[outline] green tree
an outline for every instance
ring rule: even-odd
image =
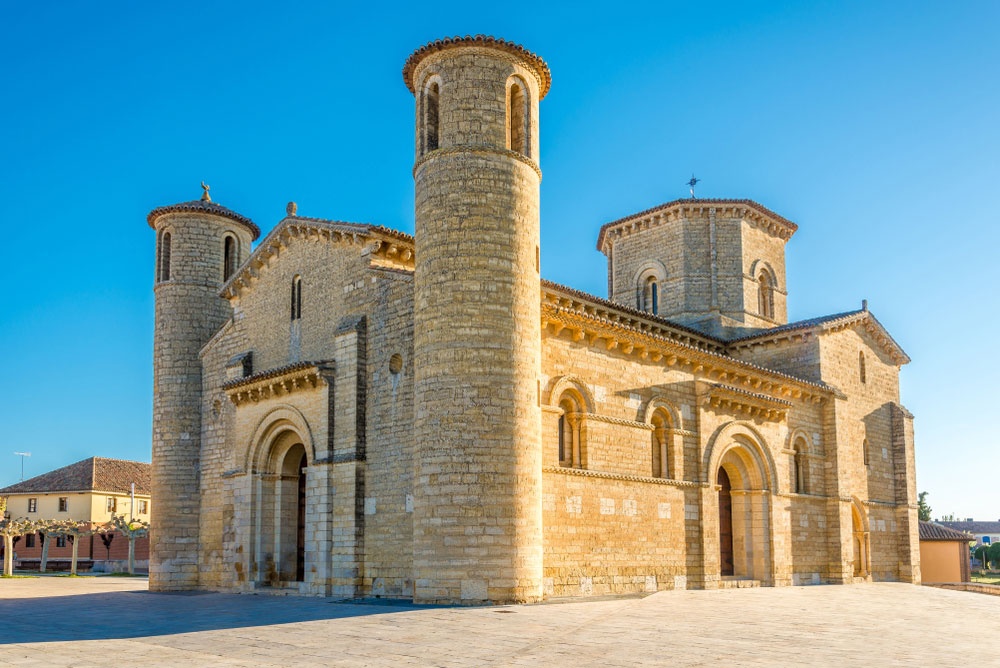
[[[127,521],[123,515],[117,515],[112,518],[111,523],[112,527],[127,538],[129,542],[128,561],[128,571],[130,575],[135,575],[135,540],[140,537],[147,535],[150,527],[149,523],[141,520],[137,520]]]
[[[919,493],[918,498],[919,498],[918,505],[918,518],[922,521],[931,521],[932,514],[932,509],[927,502],[926,499],[929,493],[925,491]]]
[[[1000,567],[1000,543],[993,543],[989,548],[987,552],[988,557],[994,568]]]
[[[82,537],[89,535],[94,532],[90,529],[89,523],[70,519],[53,521],[49,526],[49,535],[64,536],[72,542],[71,575],[76,575],[77,573],[79,542]]]
[[[988,555],[988,551],[990,546],[986,545],[977,545],[973,551],[974,557],[982,564],[982,568],[984,571],[987,567]]]
[[[0,497],[0,534],[3,538],[4,546],[3,576],[10,577],[13,572],[13,553],[15,540],[24,535],[35,532],[35,523],[30,520],[23,518],[12,519],[6,515],[6,498]]]

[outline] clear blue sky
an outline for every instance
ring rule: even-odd
[[[12,452],[28,450],[27,477],[94,455],[148,460],[150,454],[154,236],[144,218],[153,207],[199,197],[201,179],[211,184],[213,199],[254,219],[266,232],[282,217],[287,200],[297,200],[302,215],[377,223],[412,232],[413,101],[399,74],[407,55],[427,41],[449,35],[487,33],[519,42],[549,61],[555,82],[541,107],[543,276],[604,297],[605,259],[594,249],[598,227],[609,220],[688,194],[684,184],[693,172],[703,179],[698,196],[754,199],[801,225],[788,247],[789,312],[798,319],[858,308],[862,297],[914,360],[902,373],[902,401],[916,416],[918,487],[928,491],[935,513],[998,520],[1000,505],[994,484],[1000,453],[992,418],[997,412],[997,380],[988,363],[1000,319],[997,310],[998,188],[1000,181],[1000,4],[993,2],[737,2],[577,3],[560,7],[519,3],[143,3],[109,2],[6,3],[0,11],[0,220],[5,245],[0,271],[2,385],[0,392],[0,486],[18,481],[20,461]]]

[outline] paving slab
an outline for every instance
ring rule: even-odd
[[[522,606],[484,607],[422,607],[403,602],[344,603],[328,599],[211,593],[151,594],[144,578],[65,578],[0,579],[0,666],[97,668],[138,666],[289,667],[435,666],[445,668],[528,666],[612,667],[717,665],[782,668],[797,666],[1000,666],[1000,597],[902,584],[881,583],[856,585],[662,592],[641,598],[585,600]]]

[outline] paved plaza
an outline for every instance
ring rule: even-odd
[[[37,667],[274,666],[438,666],[442,667],[519,666],[755,666],[1000,666],[1000,597],[889,583],[857,585],[663,592],[640,598],[577,601],[506,607],[417,607],[407,604],[333,602],[329,599],[201,593],[187,594],[149,594],[145,579],[44,577],[0,581],[0,666]]]

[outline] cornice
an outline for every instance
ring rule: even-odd
[[[248,259],[223,286],[220,291],[220,296],[229,299],[236,297],[245,289],[252,288],[266,270],[293,240],[305,240],[336,245],[356,246],[360,254],[367,256],[372,266],[410,271],[414,269],[413,249],[414,243],[412,236],[383,226],[292,216],[288,216],[281,221],[256,248]]]
[[[718,215],[723,217],[736,216],[756,227],[787,242],[799,227],[794,223],[752,200],[746,199],[679,199],[625,217],[605,224],[601,227],[597,242],[597,249],[608,256],[610,246],[615,240],[671,222],[688,219],[693,216]]]
[[[487,145],[475,144],[462,144],[431,150],[415,162],[412,173],[415,178],[419,169],[426,163],[438,157],[453,154],[463,153],[469,154],[498,155],[514,159],[527,165],[536,172],[540,181],[542,177],[542,172],[538,163],[519,152]]]
[[[565,299],[543,286],[543,301],[541,311],[543,330],[555,337],[569,335],[573,341],[635,357],[670,367],[687,368],[689,372],[706,380],[724,382],[730,386],[769,395],[778,395],[779,400],[788,399],[817,403],[834,395],[834,390],[827,386],[762,367],[686,341],[683,336],[664,328],[643,326],[627,314],[618,314],[599,305],[572,298]]]
[[[743,337],[730,340],[727,349],[734,351],[789,341],[803,340],[818,333],[833,333],[859,326],[866,331],[881,349],[892,359],[893,363],[900,366],[911,362],[910,358],[872,313],[866,309],[790,323]]]
[[[251,402],[256,403],[263,400],[291,394],[303,390],[311,390],[328,383],[327,376],[333,371],[333,363],[328,361],[322,362],[303,362],[263,372],[225,383],[222,387],[233,404],[238,406]]]
[[[414,51],[405,63],[402,72],[404,82],[411,93],[416,93],[413,78],[415,71],[424,58],[432,54],[451,49],[463,48],[467,49],[479,47],[502,52],[513,56],[535,74],[539,83],[539,99],[544,98],[551,85],[551,73],[547,64],[543,59],[519,44],[490,36],[480,34],[473,36],[458,36],[436,40],[426,44]]]
[[[708,486],[703,483],[688,481],[623,474],[612,473],[575,468],[546,466],[542,468],[543,473],[549,473],[583,477],[646,483],[678,487],[694,488]]]
[[[149,226],[155,229],[157,220],[163,215],[178,213],[188,213],[207,214],[226,218],[242,225],[251,232],[252,240],[256,240],[260,236],[261,230],[251,219],[214,202],[202,200],[194,200],[155,208],[148,214],[147,219]]]
[[[792,402],[765,394],[750,391],[743,388],[720,384],[713,384],[708,391],[705,401],[710,407],[736,413],[741,413],[751,418],[757,418],[770,421],[780,421],[784,419],[788,410],[792,406]]]

